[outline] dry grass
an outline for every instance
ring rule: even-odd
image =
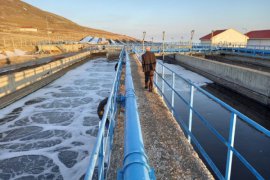
[[[37,42],[44,41],[65,41],[69,40],[73,41],[77,41],[81,39],[86,36],[90,36],[103,37],[108,39],[121,40],[134,40],[136,39],[123,35],[121,35],[101,30],[84,27],[77,24],[69,20],[62,17],[39,9],[30,5],[19,0],[0,0],[0,48],[4,46],[4,43],[7,47],[18,46],[27,46],[27,44],[33,44]],[[39,32],[20,32],[20,27],[30,27],[37,28]],[[48,35],[47,32],[52,31],[52,34]]]

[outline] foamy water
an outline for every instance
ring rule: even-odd
[[[5,108],[0,111],[0,179],[55,179],[76,180],[82,178],[86,171],[89,161],[89,157],[97,136],[99,120],[96,111],[99,102],[109,95],[115,73],[114,68],[115,62],[108,62],[103,57],[89,62],[69,72],[58,80]]]

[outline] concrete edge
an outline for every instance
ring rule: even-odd
[[[88,57],[90,56],[86,57],[82,60],[71,65],[72,66],[67,67],[40,80],[30,85],[16,91],[0,98],[0,109],[2,109],[7,106],[24,97],[34,92],[50,83],[64,75],[64,74],[70,70],[79,66],[85,63],[87,58],[90,58]]]

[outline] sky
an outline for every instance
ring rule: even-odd
[[[39,8],[62,16],[69,19],[78,24],[89,27],[127,35],[140,39],[142,39],[144,30],[146,33],[146,40],[162,41],[162,32],[165,31],[165,37],[166,41],[186,41],[190,38],[191,30],[195,30],[194,39],[196,42],[201,37],[209,33],[214,30],[233,28],[243,33],[253,30],[270,29],[270,0],[22,0]]]

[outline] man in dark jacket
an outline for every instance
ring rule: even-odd
[[[156,68],[156,58],[154,54],[155,53],[150,52],[150,47],[146,47],[146,51],[142,56],[142,65],[143,71],[145,75],[145,89],[148,89],[149,87],[149,92],[152,92],[153,90],[153,80],[154,72]]]

